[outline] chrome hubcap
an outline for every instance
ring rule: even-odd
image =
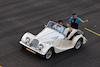
[[[81,41],[78,41],[76,45],[76,49],[79,49],[81,46]]]
[[[52,51],[48,51],[46,55],[46,59],[49,59],[51,57],[52,53]]]

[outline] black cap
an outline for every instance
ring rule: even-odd
[[[59,20],[58,23],[62,22],[63,24],[63,21],[61,20]]]
[[[73,15],[76,15],[76,13],[73,13]]]

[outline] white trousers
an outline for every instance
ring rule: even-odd
[[[77,31],[77,29],[71,28],[72,30],[70,34],[69,34],[67,38],[70,39]],[[64,32],[64,33],[66,37],[69,31],[69,28],[66,28]]]

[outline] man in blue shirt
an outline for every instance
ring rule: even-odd
[[[67,31],[66,36],[68,32],[71,32],[67,38],[68,39],[69,39],[76,33],[80,22],[84,23],[88,22],[87,18],[86,21],[84,21],[78,17],[77,17],[76,13],[73,13],[73,18],[72,16],[69,20],[69,28],[66,29],[66,33]]]
[[[64,21],[60,20],[59,19],[58,24],[56,24],[52,27],[61,33],[65,32],[64,31],[64,27],[62,26],[63,24],[63,22]]]

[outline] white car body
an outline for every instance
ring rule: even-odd
[[[20,42],[21,45],[25,46],[25,47],[30,49],[31,51],[32,49],[31,53],[33,51],[40,54],[41,55],[46,55],[46,54],[50,48],[53,48],[55,53],[59,53],[70,49],[74,48],[77,42],[81,37],[82,39],[82,44],[85,44],[87,40],[82,34],[80,34],[76,36],[74,36],[72,40],[66,40],[68,39],[64,36],[65,35],[61,33],[56,30],[52,29],[52,26],[51,28],[50,23],[52,23],[57,24],[55,22],[51,21],[49,21],[47,25],[45,27],[39,34],[35,35],[32,34],[28,32],[23,35]],[[45,58],[48,59],[50,58]]]

